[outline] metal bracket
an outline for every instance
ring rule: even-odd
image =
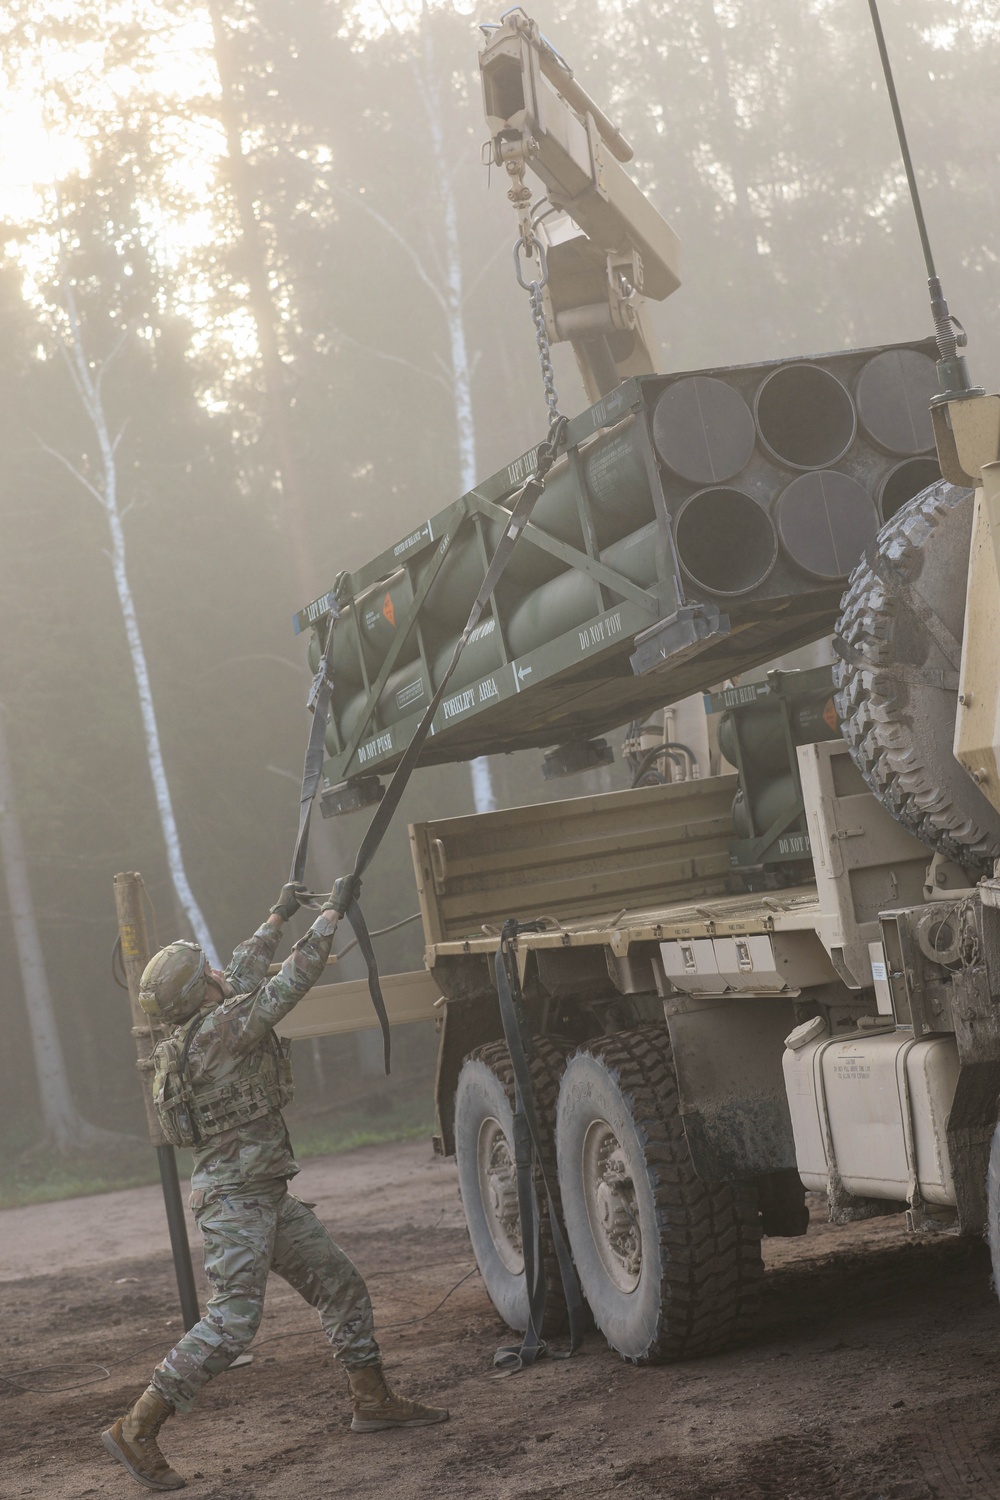
[[[635,638],[635,650],[629,659],[636,677],[674,666],[701,652],[716,641],[723,639],[731,633],[730,618],[711,605],[684,605],[668,618],[639,633]]]

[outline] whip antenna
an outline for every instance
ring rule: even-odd
[[[961,322],[950,313],[935,266],[888,52],[876,0],[868,0],[869,7],[920,240],[928,278],[928,289],[939,357],[937,363],[939,394],[933,402],[958,399],[983,393],[982,389],[972,386],[965,357],[957,352],[967,344],[967,336]]]

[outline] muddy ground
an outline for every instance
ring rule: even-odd
[[[925,1497],[1000,1497],[1000,1319],[983,1244],[947,1238],[913,1239],[895,1218],[834,1230],[818,1222],[804,1240],[764,1242],[768,1267],[763,1328],[753,1342],[731,1353],[672,1367],[640,1369],[626,1365],[594,1334],[570,1362],[546,1362],[512,1378],[494,1378],[491,1357],[506,1336],[475,1274],[433,1310],[472,1265],[451,1164],[435,1161],[427,1145],[407,1142],[309,1162],[297,1183],[365,1273],[371,1285],[387,1363],[401,1389],[452,1407],[451,1423],[423,1431],[355,1436],[347,1428],[343,1383],[306,1308],[280,1280],[273,1283],[252,1364],[214,1381],[194,1414],[172,1420],[162,1446],[189,1481],[191,1500],[330,1500],[334,1497],[521,1497],[525,1500],[662,1495],[676,1500],[815,1500],[921,1500]],[[0,1392],[0,1493],[6,1500],[136,1496],[143,1492],[103,1454],[98,1433],[144,1385],[150,1365],[179,1332],[175,1287],[157,1189],[136,1190],[0,1213],[0,1371],[29,1385],[53,1387],[100,1376],[83,1389],[43,1393],[5,1385]]]

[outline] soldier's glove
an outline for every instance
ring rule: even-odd
[[[289,882],[282,887],[279,899],[270,909],[270,913],[279,915],[284,921],[290,920],[299,910],[302,904],[302,898],[308,895],[308,889],[302,882]]]
[[[345,915],[348,908],[361,892],[361,880],[353,874],[338,879],[334,884],[329,904],[341,918]]]

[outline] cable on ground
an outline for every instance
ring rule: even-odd
[[[134,1350],[122,1359],[109,1366],[94,1361],[92,1367],[101,1373],[64,1385],[44,1386],[27,1383],[26,1377],[36,1377],[47,1373],[75,1369],[76,1365],[68,1362],[36,1367],[10,1374],[0,1371],[0,1382],[19,1392],[41,1394],[53,1394],[79,1391],[112,1378],[112,1373],[128,1365],[140,1355],[150,1350],[163,1348],[163,1341],[159,1340]],[[450,1298],[465,1282],[478,1273],[478,1266],[474,1266],[453,1284],[436,1306],[426,1313],[413,1318],[382,1325],[378,1331],[384,1332],[421,1323],[436,1315]],[[271,1335],[252,1344],[254,1350],[283,1339],[316,1334],[317,1329],[314,1325],[309,1328]]]

